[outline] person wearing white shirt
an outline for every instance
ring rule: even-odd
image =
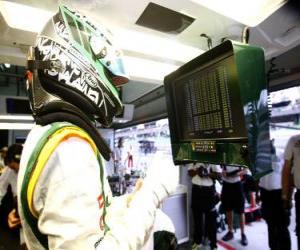
[[[17,193],[17,173],[13,170],[7,166],[3,168],[2,173],[0,177],[0,206],[1,204],[0,213],[0,225],[5,228],[7,228],[7,217],[9,213],[12,209],[14,204],[14,198],[16,197]],[[1,242],[1,238],[0,236],[0,240]]]
[[[207,235],[210,241],[211,249],[217,249],[217,241],[216,236],[217,232],[216,221],[216,211],[215,206],[217,202],[217,196],[214,183],[217,178],[221,175],[221,168],[217,165],[213,165],[202,163],[195,163],[189,166],[188,171],[189,176],[192,178],[192,208],[194,219],[194,234],[193,238],[194,242],[192,249],[197,249],[199,245],[203,242],[204,236]],[[205,223],[204,228],[203,225],[204,221]],[[202,229],[205,228],[205,231]]]
[[[122,176],[125,174],[125,168],[126,170],[125,164],[126,158],[124,148],[124,140],[122,137],[118,139],[118,143],[117,146],[114,151],[114,170],[115,174],[118,174]]]
[[[268,230],[268,243],[271,250],[287,250],[291,249],[291,243],[290,234],[288,229],[289,223],[289,215],[285,213],[281,196],[282,188],[281,182],[281,178],[282,166],[280,158],[276,154],[276,150],[274,146],[274,142],[272,139],[271,144],[272,172],[262,177],[259,182],[260,192],[262,205],[261,206],[262,211],[262,215],[265,220],[267,224]]]
[[[244,246],[248,245],[248,241],[244,231],[245,222],[244,209],[244,204],[245,200],[243,188],[241,180],[242,176],[248,173],[248,170],[241,167],[233,166],[222,165],[222,170],[223,168],[222,174],[223,184],[222,188],[221,197],[222,206],[226,214],[227,221],[228,227],[228,232],[223,236],[222,240],[228,241],[234,238],[233,229],[233,212],[238,213],[240,218],[241,240],[241,244]]]
[[[282,173],[282,198],[286,212],[291,209],[291,199],[294,187],[296,188],[295,199],[296,221],[296,232],[298,243],[298,249],[300,249],[300,134],[291,137],[288,142],[285,148],[284,155],[284,163]]]
[[[12,193],[15,198],[17,195],[17,177],[19,168],[19,164],[22,150],[22,145],[18,144],[12,144],[8,149],[7,154],[5,159],[6,159],[7,166],[3,171],[2,175],[0,177],[0,205],[2,201],[2,200],[6,193],[9,185],[11,186]]]
[[[14,200],[15,201],[14,208],[9,214],[7,219],[6,220],[10,229],[16,229],[21,227],[21,222],[18,214],[16,200],[17,202],[17,178],[18,174],[21,155],[23,148],[24,147],[20,144],[13,144],[8,148],[7,153],[5,159],[7,166],[0,177],[0,204],[7,191],[8,186],[11,186],[11,188]],[[24,244],[22,236],[22,232],[20,232],[20,245]]]
[[[4,197],[7,191],[8,186],[10,185],[12,190],[13,196],[16,196],[17,192],[16,190],[17,188],[17,173],[13,170],[8,167],[5,167],[1,176],[0,177],[0,205],[1,205],[3,197]]]

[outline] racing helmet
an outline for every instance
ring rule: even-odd
[[[29,49],[27,64],[28,69],[27,74],[27,88],[29,95],[30,103],[34,118],[59,110],[63,110],[67,112],[76,113],[80,112],[86,115],[90,119],[99,121],[102,125],[106,126],[110,125],[114,116],[122,112],[123,106],[119,96],[118,88],[129,81],[129,77],[126,75],[122,58],[122,52],[115,47],[112,35],[106,28],[97,26],[80,13],[69,9],[65,6],[60,6],[58,13],[51,18],[37,37],[36,45]]]

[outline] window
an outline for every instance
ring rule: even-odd
[[[300,87],[292,87],[292,88],[271,92],[270,95],[272,106],[271,126],[270,127],[271,136],[274,140],[277,155],[283,159],[284,150],[288,140],[292,136],[300,133],[300,125],[299,121],[300,111]]]
[[[135,126],[129,127],[124,129],[120,129],[115,131],[115,148],[117,147],[119,139],[123,137],[122,160],[123,163],[128,170],[136,171],[140,176],[144,176],[148,168],[152,167],[159,168],[163,168],[166,164],[170,164],[176,168],[179,166],[174,166],[171,149],[170,136],[169,130],[168,119],[162,119],[157,121],[149,123],[142,124]],[[129,159],[129,155],[131,155],[133,159]],[[178,170],[178,182],[179,180],[179,168]]]

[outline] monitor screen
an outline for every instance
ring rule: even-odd
[[[234,138],[238,139],[247,137],[247,132],[245,128],[244,115],[240,95],[239,85],[238,84],[236,70],[234,63],[233,54],[218,60],[209,65],[201,66],[190,72],[181,76],[174,80],[173,89],[173,98],[176,112],[175,116],[178,123],[178,136],[180,141],[184,141],[194,139],[214,139],[214,140]]]

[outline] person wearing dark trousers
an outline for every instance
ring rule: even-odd
[[[240,222],[241,236],[241,244],[244,246],[248,245],[248,241],[244,229],[245,225],[244,204],[245,200],[243,188],[241,180],[241,177],[246,174],[250,174],[250,171],[246,169],[242,169],[241,167],[231,166],[222,165],[222,175],[223,183],[221,197],[222,207],[226,213],[226,217],[228,226],[228,232],[223,236],[222,241],[228,241],[234,238],[233,229],[233,212],[239,215]]]
[[[21,224],[20,218],[17,211],[17,177],[19,169],[20,160],[23,147],[21,144],[13,144],[8,147],[5,158],[5,162],[6,166],[3,171],[3,173],[0,177],[0,204],[5,199],[4,197],[8,198],[7,193],[10,189],[10,199],[5,200],[9,202],[7,209],[11,210],[5,213],[5,224],[10,230],[1,230],[0,235],[0,250],[3,246],[6,249],[18,249],[26,247],[22,238],[22,233],[18,230],[20,230]]]
[[[192,179],[192,209],[194,220],[194,237],[193,235],[194,243],[191,250],[197,250],[203,242],[206,235],[210,242],[211,249],[217,249],[217,240],[216,211],[215,206],[218,201],[217,195],[215,189],[214,180],[218,178],[221,174],[221,170],[219,166],[200,163],[195,163],[192,165],[190,165],[188,171],[189,175]]]
[[[262,206],[262,215],[266,222],[268,227],[268,238],[269,246],[271,250],[291,250],[291,243],[290,234],[288,229],[289,221],[289,215],[286,215],[284,210],[283,205],[281,198],[281,189],[272,190],[268,190],[260,187]]]
[[[290,234],[288,229],[289,223],[289,213],[286,213],[283,202],[281,198],[282,189],[281,180],[282,165],[280,159],[276,154],[276,150],[274,146],[274,142],[272,139],[271,144],[272,172],[269,174],[262,177],[259,182],[261,203],[262,215],[265,220],[267,224],[268,230],[268,238],[269,248],[272,250],[291,250],[291,243]]]
[[[296,226],[295,230],[297,237],[298,249],[300,249],[300,134],[291,137],[288,142],[285,148],[284,155],[284,163],[282,173],[282,199],[286,213],[289,214],[292,206],[292,195],[294,187],[296,188],[296,192],[294,197],[295,199]]]
[[[6,154],[5,161],[5,162],[7,166],[3,171],[2,175],[0,177],[0,206],[2,201],[8,190],[10,190],[12,194],[12,200],[17,200],[16,195],[17,197],[17,178],[19,169],[19,165],[22,151],[24,147],[20,144],[12,144],[8,149]],[[16,225],[9,225],[9,227],[13,228],[14,226],[18,226],[20,223],[20,219],[18,218]],[[16,208],[16,202],[13,206]],[[14,204],[14,201],[10,202]]]

